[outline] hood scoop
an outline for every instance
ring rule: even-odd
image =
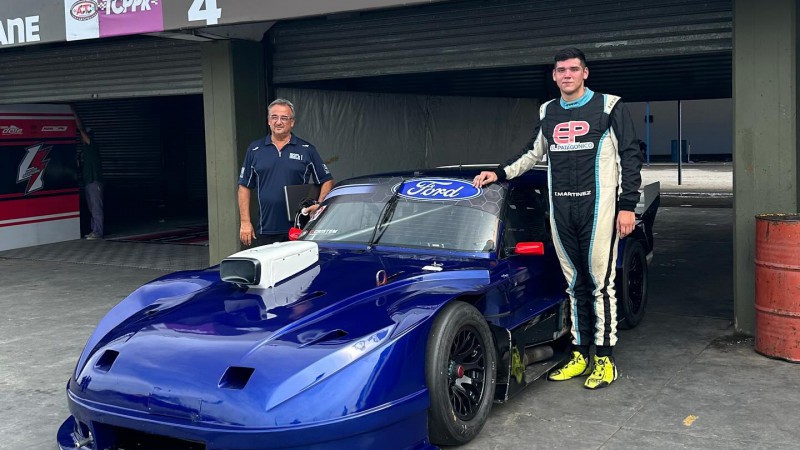
[[[219,387],[223,389],[239,390],[243,389],[256,369],[248,367],[241,367],[231,366],[225,372],[219,383]]]
[[[310,339],[301,343],[300,348],[312,345],[319,344],[323,342],[336,340],[345,336],[347,336],[347,332],[341,329],[336,329],[331,331],[309,338]]]
[[[301,272],[317,262],[319,258],[318,244],[308,241],[292,241],[290,242],[282,242],[250,249],[237,253],[223,260],[220,264],[220,276],[223,281],[240,285],[246,285],[261,288],[271,288],[280,282]]]
[[[114,350],[106,350],[103,354],[97,361],[95,365],[95,369],[101,372],[107,372],[109,371],[119,355],[119,352]]]

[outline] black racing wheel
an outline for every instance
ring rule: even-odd
[[[430,407],[428,417],[430,442],[440,445],[459,445],[471,441],[479,432],[485,423],[492,405],[495,390],[496,364],[497,359],[490,328],[479,311],[469,304],[456,301],[445,306],[438,314],[431,328],[426,349],[426,378],[430,399]]]
[[[636,327],[641,321],[645,312],[647,300],[648,267],[644,250],[640,242],[629,238],[625,245],[621,274],[617,274],[618,318],[618,327],[624,329],[630,329]]]

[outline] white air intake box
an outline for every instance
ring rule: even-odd
[[[249,285],[260,288],[271,288],[281,281],[286,279],[304,270],[317,262],[319,258],[318,247],[316,243],[308,241],[291,241],[271,244],[250,249],[239,252],[223,260],[220,264],[220,274],[223,281],[239,284]]]

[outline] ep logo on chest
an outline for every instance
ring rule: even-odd
[[[584,121],[571,121],[559,123],[555,127],[553,133],[553,140],[556,144],[550,146],[550,151],[574,151],[594,148],[594,143],[590,142],[585,142],[577,143],[575,138],[588,134],[590,127],[588,122]]]
[[[294,153],[289,153],[289,158],[295,160],[301,161],[303,160],[302,155]]]

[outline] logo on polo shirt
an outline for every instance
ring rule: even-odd
[[[294,153],[289,153],[289,158],[295,160],[301,161],[303,160],[302,155]]]

